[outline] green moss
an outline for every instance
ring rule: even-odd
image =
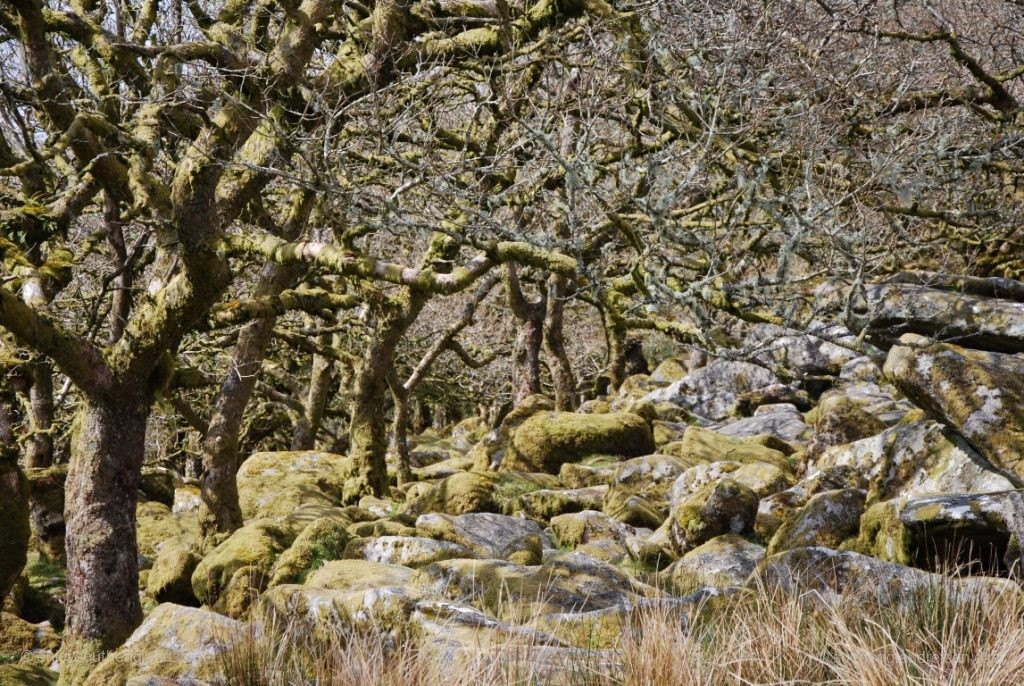
[[[235,532],[205,557],[197,567],[191,578],[192,587],[197,598],[204,604],[225,612],[229,609],[236,609],[244,603],[238,597],[247,593],[247,588],[255,582],[260,586],[258,576],[267,577],[278,556],[289,547],[295,537],[292,531],[275,523],[263,520],[251,523]],[[246,573],[236,578],[236,574],[244,568]],[[228,598],[229,585],[232,592]]]
[[[144,586],[149,594],[158,602],[171,602],[183,605],[196,605],[197,601],[191,585],[191,577],[202,558],[182,545],[168,545],[161,550],[147,576]],[[140,586],[144,584],[140,575]]]
[[[501,470],[557,473],[562,463],[578,461],[591,454],[612,454],[625,457],[645,455],[654,452],[654,443],[648,422],[633,413],[591,414],[556,412],[545,412],[531,416],[513,433],[509,451],[501,464]]]
[[[690,426],[686,431],[682,440],[664,445],[660,449],[661,453],[677,457],[691,464],[699,464],[707,462],[730,461],[744,463],[759,462],[772,464],[787,472],[792,472],[794,465],[783,452],[745,439],[730,437],[702,427]]]
[[[876,503],[869,507],[860,518],[858,537],[843,543],[840,548],[901,564],[908,565],[912,562],[910,552],[912,537],[900,520],[899,503],[895,500]]]
[[[305,528],[292,544],[276,562],[270,573],[269,587],[285,583],[302,583],[309,573],[319,568],[327,561],[338,559],[344,553],[345,547],[352,537],[347,527],[347,523],[330,518],[323,518],[315,521]]]

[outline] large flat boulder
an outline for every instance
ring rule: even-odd
[[[919,336],[907,335],[900,339],[901,344],[892,348],[885,365],[885,372],[901,391],[933,417],[954,429],[993,465],[1002,470],[1018,486],[1024,483],[1024,357],[973,350],[949,344],[932,342]],[[1018,304],[1022,311],[1019,326],[1024,337],[1024,304]]]
[[[578,461],[590,455],[605,454],[629,458],[652,453],[655,447],[650,427],[642,417],[631,413],[590,414],[559,412],[543,412],[531,416],[512,433],[509,453],[501,463],[500,470],[507,471],[543,472],[557,474],[562,463]]]
[[[686,376],[664,388],[652,391],[644,397],[654,403],[671,402],[707,420],[722,421],[734,413],[739,396],[744,393],[780,383],[780,379],[766,367],[746,362],[719,359],[691,372]]]
[[[867,301],[861,315],[870,335],[883,343],[893,342],[902,334],[910,333],[927,336],[939,336],[956,340],[975,348],[1012,353],[1024,351],[1024,302],[931,288],[924,285],[905,283],[888,283],[869,287],[866,292]]]
[[[300,506],[320,505],[328,508],[341,503],[346,471],[350,462],[345,456],[319,451],[282,451],[254,453],[239,468],[237,475],[240,506],[245,519],[289,516]]]
[[[215,684],[226,684],[224,673],[225,654],[235,642],[245,637],[244,624],[220,614],[200,609],[166,603],[157,606],[119,649],[101,662],[85,681],[85,686],[105,686],[109,684],[124,684],[129,678],[143,673],[177,680],[179,684],[206,681]]]

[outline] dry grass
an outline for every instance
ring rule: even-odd
[[[285,686],[313,684],[327,686],[455,686],[511,684],[565,684],[569,686],[657,685],[662,686],[777,684],[956,685],[989,686],[1024,683],[1024,603],[1020,594],[952,599],[945,588],[933,588],[903,605],[882,607],[851,596],[827,603],[814,596],[795,597],[762,590],[717,600],[687,618],[661,604],[639,612],[635,622],[612,650],[588,652],[508,645],[453,659],[412,636],[398,638],[381,634],[342,634],[314,640],[288,627],[268,628],[263,638],[251,637],[228,654],[224,667],[228,683],[244,686]],[[545,660],[531,660],[531,650],[546,656]]]

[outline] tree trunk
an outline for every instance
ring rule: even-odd
[[[24,475],[19,467],[14,430],[15,417],[7,400],[0,398],[0,523],[0,576],[0,606],[15,583],[26,563],[30,534],[27,484]]]
[[[565,349],[563,332],[566,283],[565,277],[553,273],[548,280],[548,293],[544,323],[544,342],[554,362],[551,368],[553,377],[556,409],[563,411],[572,411],[576,406],[576,381],[568,355]]]
[[[410,405],[408,393],[395,378],[392,384],[392,396],[395,404],[390,447],[389,452],[393,457],[397,465],[398,475],[398,485],[402,486],[413,481],[410,462],[410,451],[408,441],[408,428],[410,420]]]
[[[316,438],[321,426],[333,377],[334,362],[331,358],[318,354],[314,354],[311,367],[310,380],[306,400],[304,404],[304,416],[302,421],[297,422],[291,445],[291,450],[313,450],[316,445]],[[330,340],[321,340],[320,344],[326,347],[330,345]]]
[[[238,466],[238,446],[243,415],[253,392],[272,332],[274,319],[261,319],[248,324],[241,330],[232,358],[231,366],[221,385],[202,447],[203,476],[201,484],[200,535],[202,549],[208,549],[214,545],[218,535],[229,533],[241,527],[243,520],[238,500],[236,477]]]
[[[344,487],[344,500],[353,502],[363,495],[385,495],[388,490],[386,467],[387,436],[386,405],[388,390],[387,377],[394,363],[395,351],[400,340],[422,310],[428,296],[419,292],[407,292],[404,297],[387,302],[377,331],[369,343],[356,378],[351,409],[349,456],[353,462]]]
[[[65,516],[67,527],[67,620],[62,649],[67,654],[91,653],[116,648],[129,636],[142,619],[138,588],[138,557],[136,537],[136,500],[144,451],[146,425],[152,400],[147,391],[138,388],[141,384],[121,384],[99,397],[89,397],[79,411],[66,487]],[[77,684],[95,666],[83,660],[66,660],[62,666],[61,684]]]
[[[515,403],[518,404],[530,395],[540,393],[542,389],[540,377],[541,358],[540,354],[543,340],[543,321],[542,316],[543,310],[538,309],[527,318],[520,321],[520,327],[515,342],[513,363],[514,371]]]
[[[53,373],[52,364],[49,360],[39,359],[30,364],[31,384],[29,388],[29,422],[30,434],[25,453],[25,467],[30,468],[44,468],[53,465],[54,445],[52,435],[52,428],[54,411],[53,390]]]

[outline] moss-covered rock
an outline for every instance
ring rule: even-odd
[[[725,587],[742,585],[759,564],[765,557],[765,549],[761,546],[751,542],[736,534],[725,534],[714,538],[688,552],[680,559],[661,572],[661,578],[667,587],[682,592],[703,586]]]
[[[724,420],[735,412],[738,398],[742,393],[780,383],[778,377],[765,367],[745,362],[719,359],[689,373],[684,377],[668,386],[651,392],[645,398],[655,403],[670,402],[706,419],[716,421]]]
[[[849,488],[865,490],[868,484],[867,479],[854,467],[847,465],[826,468],[806,477],[792,487],[764,497],[760,500],[754,530],[760,540],[768,541],[792,512],[806,504],[810,497],[823,491]]]
[[[513,432],[509,453],[501,464],[501,470],[557,473],[563,463],[577,461],[591,454],[609,454],[630,457],[651,453],[655,450],[649,424],[637,415],[629,413],[587,414],[560,412],[544,412],[533,415]]]
[[[434,513],[421,515],[416,521],[416,531],[421,535],[456,544],[472,551],[474,556],[495,559],[530,559],[539,557],[541,547],[541,529],[536,523],[528,519],[491,513],[472,513],[456,516]]]
[[[467,456],[473,460],[472,468],[477,471],[485,471],[497,469],[503,462],[508,453],[511,437],[516,429],[535,414],[553,410],[555,405],[551,399],[539,394],[535,394],[527,397],[509,412],[495,429],[487,434],[472,448]]]
[[[857,597],[884,604],[933,597],[942,594],[944,601],[958,602],[965,599],[974,602],[986,597],[992,598],[1005,594],[1015,596],[1014,602],[1020,602],[1021,589],[1010,580],[985,577],[952,578],[849,551],[837,551],[823,547],[806,547],[793,549],[768,557],[746,584],[752,587],[778,588],[787,593],[797,593],[813,591],[825,596],[841,592],[846,598]]]
[[[359,559],[347,559],[327,562],[319,569],[307,576],[305,584],[310,587],[339,590],[368,590],[385,587],[402,586],[408,583],[413,574],[413,570],[402,566],[375,562]]]
[[[83,686],[105,686],[125,683],[129,678],[143,673],[177,680],[181,683],[209,682],[222,683],[225,655],[237,641],[242,640],[245,635],[244,625],[220,614],[200,609],[165,603],[156,607],[118,650],[104,659],[88,677]]]
[[[349,523],[347,519],[340,517],[321,517],[305,527],[288,549],[278,558],[270,572],[269,588],[284,583],[302,583],[308,574],[322,566],[325,562],[341,558],[352,536],[348,530]]]
[[[410,536],[383,536],[374,538],[362,538],[352,539],[346,547],[345,559],[363,559],[378,563],[416,568],[443,560],[477,557],[471,549],[458,544],[426,537]]]
[[[259,520],[250,523],[235,532],[206,556],[195,569],[191,579],[193,590],[197,599],[204,604],[227,614],[229,610],[236,612],[246,604],[239,599],[253,590],[261,590],[269,579],[269,573],[278,556],[286,550],[296,537],[290,529],[266,520]]]
[[[852,467],[861,473],[868,482],[868,504],[901,496],[911,496],[958,492],[995,492],[1013,489],[1013,484],[1003,475],[995,471],[989,463],[960,438],[933,420],[894,426],[877,435],[846,445],[828,448],[813,464],[814,469],[845,466]]]
[[[316,451],[283,451],[275,452],[254,453],[242,464],[237,474],[240,507],[246,520],[260,518],[285,517],[302,505],[316,504],[329,507],[341,504],[346,471],[350,465],[348,459],[341,455]]]
[[[5,686],[54,686],[57,682],[57,673],[48,669],[45,665],[34,661],[29,662],[0,664],[0,685]]]
[[[672,486],[681,473],[696,464],[672,455],[657,454],[624,461],[618,468],[603,502],[603,511],[622,522],[636,526],[658,527],[668,513]]]
[[[554,490],[550,489],[539,490],[520,496],[520,507],[523,513],[534,519],[544,521],[561,514],[591,510],[599,510],[602,506],[604,497],[608,490],[608,486],[603,485],[584,488]]]
[[[198,538],[198,514],[193,511],[173,512],[167,505],[153,501],[138,503],[136,510],[137,526],[137,541],[140,554],[148,558],[155,558],[159,550],[164,546],[190,547]]]
[[[865,410],[862,403],[844,394],[836,394],[821,400],[814,417],[813,436],[807,448],[808,459],[816,458],[828,447],[850,443],[878,434],[888,428],[879,418]]]
[[[811,497],[804,506],[791,514],[775,533],[768,546],[768,555],[794,548],[810,546],[823,546],[837,549],[843,541],[857,533],[861,516],[864,511],[865,491],[858,489],[840,489],[821,492]]]
[[[673,506],[669,518],[668,533],[671,546],[676,554],[681,555],[714,537],[729,533],[742,534],[751,532],[757,510],[758,500],[753,491],[729,478],[723,478],[718,481],[707,485]]]
[[[792,471],[792,464],[783,452],[761,445],[758,441],[724,435],[712,430],[696,426],[689,426],[682,440],[662,446],[659,452],[677,457],[692,465],[710,462],[727,461],[743,463],[758,462],[772,464],[781,469],[788,472]]]
[[[34,624],[7,612],[2,612],[0,616],[0,661],[4,658],[16,658],[21,654],[33,651],[44,651],[55,652],[60,645],[60,639],[56,632],[46,623]]]
[[[577,463],[568,462],[563,464],[559,471],[558,479],[565,487],[573,489],[604,485],[609,485],[614,478],[620,463],[619,459],[611,456],[598,456],[594,458],[589,458]]]
[[[456,515],[472,512],[492,512],[510,514],[517,510],[520,495],[542,489],[555,489],[561,486],[556,477],[546,474],[507,472],[462,472],[445,478],[429,491],[409,504],[408,511],[414,514],[434,512]]]
[[[751,490],[759,500],[790,487],[794,484],[794,477],[772,464],[760,462],[743,463],[724,461],[698,465],[685,470],[677,479],[673,485],[670,497],[673,505],[680,502],[708,484],[716,482],[727,476],[731,479]]]
[[[919,336],[906,335],[890,351],[884,369],[887,376],[912,400],[936,419],[952,427],[961,435],[993,465],[1008,474],[1018,487],[1024,483],[1024,360],[1019,356],[972,350],[945,343],[934,343]],[[1017,328],[1024,331],[1018,320]]]
[[[842,544],[842,549],[866,555],[890,562],[906,565],[911,563],[910,537],[899,518],[901,505],[898,499],[875,503],[867,508],[860,518],[858,535]]]
[[[611,540],[623,544],[627,538],[636,534],[635,529],[616,520],[604,513],[594,510],[588,510],[580,512],[565,514],[554,517],[551,521],[551,530],[554,535],[556,545],[563,548],[575,549],[582,545],[602,540]]]
[[[192,588],[191,577],[202,559],[194,552],[183,545],[167,545],[160,550],[148,575],[146,583],[147,592],[158,602],[166,602],[192,606],[199,604]]]
[[[667,385],[679,380],[686,376],[690,370],[691,364],[689,356],[675,356],[666,359],[659,363],[650,376],[653,382],[658,384]]]
[[[417,594],[399,586],[339,590],[313,587],[307,585],[285,584],[271,589],[261,597],[257,613],[271,623],[290,626],[297,635],[310,637],[314,640],[336,640],[337,636],[355,630],[371,630],[383,632],[396,632],[404,630],[418,598]]]
[[[565,553],[546,561],[540,566],[526,566],[498,560],[448,560],[424,567],[417,571],[410,583],[412,587],[429,594],[467,603],[505,619],[523,619],[541,614],[561,612],[582,612],[624,605],[636,599],[637,585],[625,573],[611,565],[579,553]]]

